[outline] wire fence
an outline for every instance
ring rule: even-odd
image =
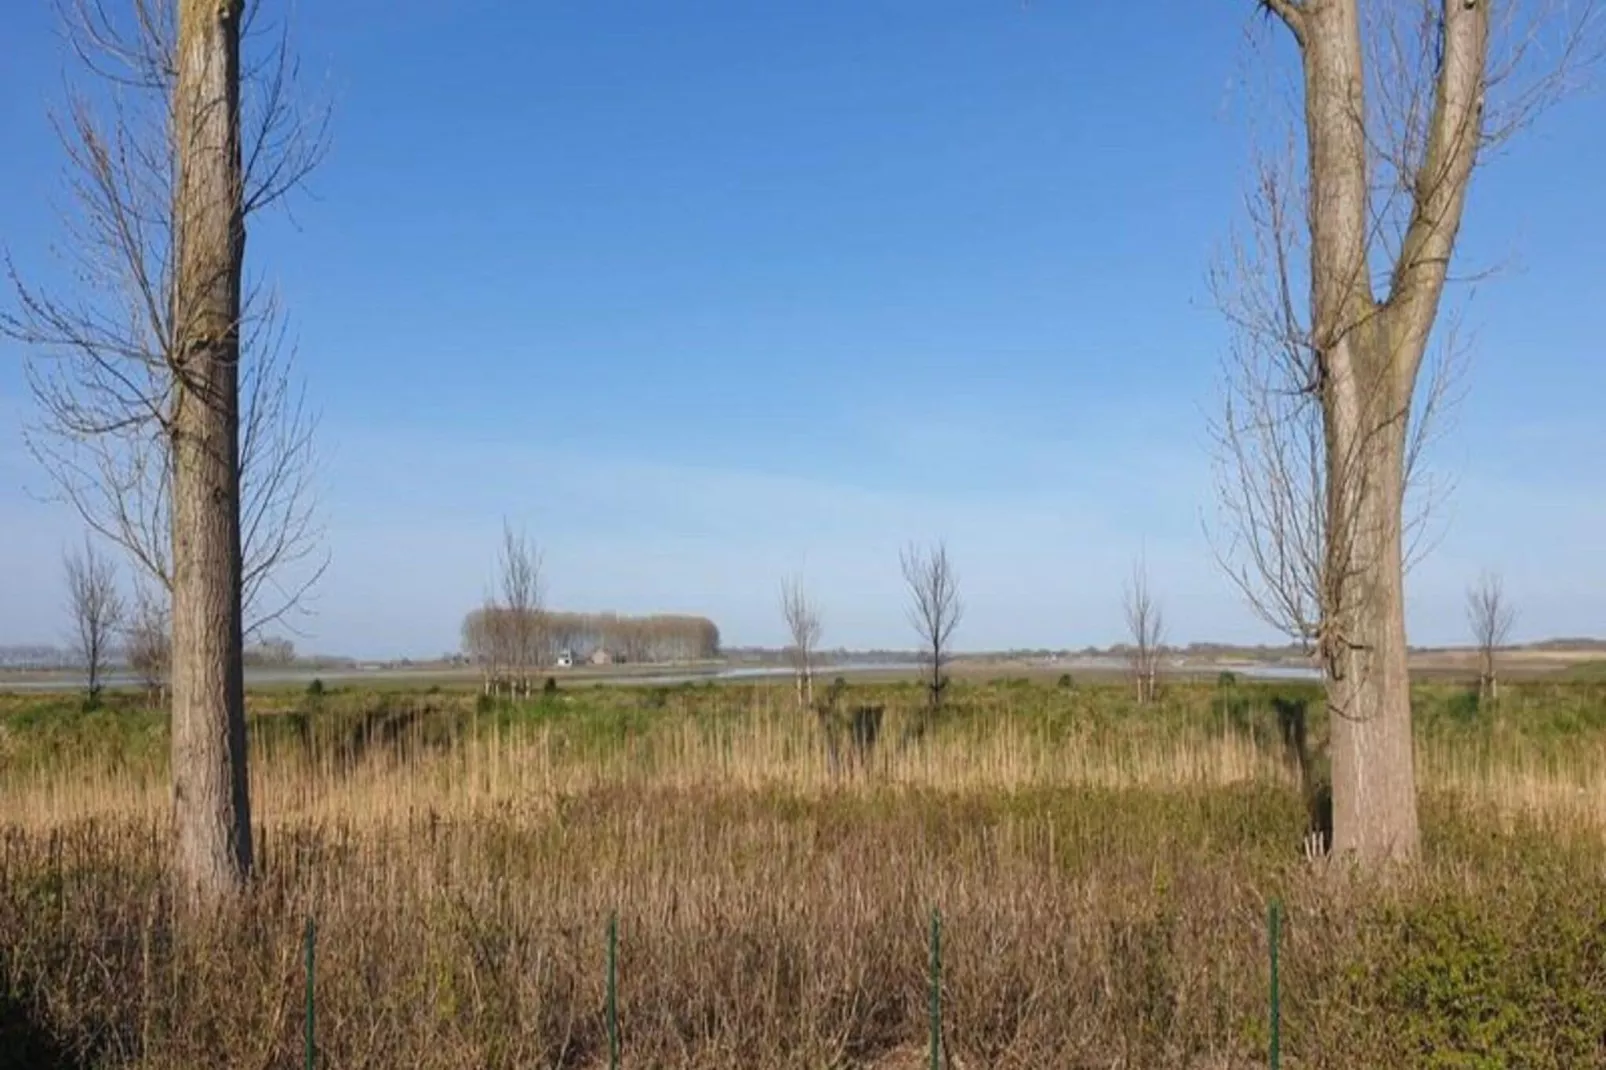
[[[934,908],[931,913],[929,933],[928,1002],[929,1025],[928,1046],[930,1070],[945,1070],[949,1065],[943,1027],[943,996],[942,919],[940,911]],[[1269,952],[1268,1039],[1267,1061],[1271,1070],[1281,1070],[1279,957],[1282,909],[1280,901],[1274,899],[1269,906],[1267,924]],[[618,1013],[618,917],[616,912],[609,916],[606,928],[605,983],[605,1012],[609,1070],[621,1070],[621,1046]],[[315,1002],[317,930],[315,918],[309,917],[304,930],[305,997],[304,1070],[316,1070],[318,1063]]]

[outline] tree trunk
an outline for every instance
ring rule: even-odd
[[[1327,387],[1328,523],[1327,567],[1331,612],[1323,642],[1330,722],[1334,850],[1366,862],[1414,857],[1419,841],[1403,588],[1402,515],[1409,389],[1396,373],[1399,354],[1388,331],[1356,330],[1341,346],[1333,366],[1344,370]]]
[[[1334,849],[1365,862],[1411,857],[1419,845],[1404,608],[1402,534],[1406,447],[1415,382],[1441,298],[1480,144],[1492,3],[1438,2],[1431,105],[1422,122],[1422,143],[1389,146],[1412,158],[1410,218],[1392,267],[1387,297],[1379,303],[1373,283],[1376,231],[1369,158],[1387,128],[1369,131],[1361,5],[1357,0],[1262,0],[1293,32],[1302,56],[1306,132],[1311,308],[1309,331],[1316,381],[1296,385],[1320,394],[1325,436],[1326,505],[1319,641],[1331,719]]]
[[[238,370],[242,267],[245,241],[239,119],[240,0],[179,0],[174,111],[176,157],[175,234],[177,274],[174,302],[176,364],[173,437],[172,752],[177,879],[180,892],[198,904],[212,903],[245,884],[253,865],[243,692],[238,437]]]

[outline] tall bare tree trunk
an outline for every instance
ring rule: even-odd
[[[1327,504],[1322,626],[1318,638],[1326,674],[1331,719],[1335,850],[1365,861],[1411,857],[1419,847],[1403,589],[1403,503],[1412,396],[1442,293],[1479,147],[1489,34],[1488,4],[1445,0],[1436,12],[1439,57],[1412,183],[1412,207],[1383,301],[1374,296],[1370,251],[1373,238],[1363,41],[1358,0],[1280,1],[1272,5],[1294,31],[1303,57],[1309,183],[1312,331],[1325,431]]]
[[[1417,849],[1419,836],[1404,608],[1402,524],[1408,395],[1400,398],[1398,390],[1361,388],[1362,398],[1335,376],[1330,389],[1328,432],[1328,471],[1346,473],[1328,484],[1330,516],[1340,517],[1348,538],[1330,540],[1327,550],[1334,613],[1325,636],[1324,659],[1331,726],[1334,850],[1368,859],[1410,857]],[[1351,346],[1352,363],[1365,368],[1358,381],[1389,375],[1388,352],[1367,353]]]
[[[243,693],[239,448],[239,378],[241,286],[245,241],[239,82],[241,0],[178,0],[177,70],[174,93],[176,258],[175,321],[178,354],[173,403],[173,595],[172,736],[177,878],[182,892],[205,904],[244,884],[253,866]]]

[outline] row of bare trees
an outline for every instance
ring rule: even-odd
[[[956,572],[944,541],[939,541],[924,549],[912,543],[900,552],[900,567],[909,598],[908,619],[919,640],[929,708],[939,710],[948,684],[947,668],[953,656],[952,639],[964,613]],[[1132,641],[1128,657],[1139,703],[1148,703],[1156,698],[1163,646],[1163,621],[1160,606],[1150,589],[1145,562],[1140,557],[1126,592],[1125,610]],[[780,608],[790,641],[787,653],[793,664],[798,705],[806,710],[814,708],[813,676],[822,627],[819,608],[807,592],[801,577],[788,577],[781,585]]]
[[[947,680],[945,669],[952,656],[951,639],[963,613],[956,575],[944,543],[938,542],[925,551],[912,544],[902,552],[900,562],[910,600],[909,620],[919,637],[930,705],[938,708]],[[1157,700],[1165,647],[1163,609],[1151,586],[1145,557],[1139,555],[1125,589],[1123,606],[1128,632],[1126,655],[1137,702],[1145,705]],[[1507,642],[1515,615],[1498,574],[1484,573],[1467,593],[1467,617],[1478,659],[1480,697],[1490,701],[1498,701],[1497,654]],[[823,628],[819,607],[808,592],[800,575],[782,580],[779,605],[790,641],[787,652],[794,670],[797,703],[801,709],[815,709],[813,680]]]
[[[611,661],[659,663],[705,660],[719,656],[721,637],[717,625],[708,618],[694,615],[664,614],[633,616],[611,613],[562,613],[550,613],[548,620],[551,649],[555,652],[568,650],[579,660],[601,651]]]
[[[481,670],[485,693],[527,697],[533,692],[535,676],[565,651],[581,659],[603,651],[611,661],[658,662],[689,661],[716,657],[721,641],[717,626],[705,617],[678,615],[629,616],[612,613],[587,614],[549,611],[546,607],[542,553],[525,535],[504,522],[495,589],[482,605],[464,617],[461,632],[462,650]]]
[[[115,562],[98,548],[92,538],[86,536],[84,544],[65,553],[63,560],[71,654],[85,674],[86,703],[92,708],[99,704],[110,665],[118,651],[129,672],[139,681],[153,705],[165,700],[170,670],[170,619],[166,599],[154,593],[149,584],[137,585],[132,599],[124,595]],[[241,652],[244,664],[262,667],[288,667],[295,662],[294,642],[282,637],[262,637]]]
[[[517,608],[494,598],[467,615],[462,626],[462,647],[465,655],[480,668],[486,693],[529,694],[536,672],[554,665],[564,651],[581,663],[599,654],[610,663],[671,663],[712,659],[720,653],[720,632],[714,621],[698,616],[669,614],[633,616],[611,613],[556,612],[538,608]]]
[[[963,616],[964,606],[959,594],[958,578],[944,542],[939,540],[926,548],[911,543],[900,552],[900,567],[909,598],[908,619],[920,640],[929,708],[939,709],[948,682],[947,669],[953,655],[952,638]],[[801,709],[816,708],[813,679],[823,626],[819,607],[807,591],[801,576],[784,578],[780,592],[780,610],[790,640],[788,655],[794,668],[797,702]]]
[[[924,548],[912,543],[900,551],[900,568],[909,599],[908,619],[919,640],[929,709],[939,710],[949,681],[947,670],[953,656],[952,637],[963,617],[964,605],[959,593],[958,576],[943,540]],[[1139,702],[1150,702],[1157,693],[1163,634],[1161,610],[1149,588],[1146,568],[1140,558],[1126,595],[1126,613],[1133,640],[1130,657]],[[819,608],[807,591],[800,576],[783,579],[780,595],[781,614],[790,638],[788,653],[794,667],[797,701],[801,709],[814,709],[813,673],[823,628]]]
[[[77,664],[85,671],[85,701],[92,708],[99,704],[111,653],[120,640],[125,666],[142,685],[150,702],[159,705],[166,699],[171,664],[170,616],[166,598],[153,592],[149,584],[138,584],[132,600],[124,596],[114,562],[100,551],[91,537],[86,537],[83,546],[69,551],[63,558],[71,636],[71,651]]]

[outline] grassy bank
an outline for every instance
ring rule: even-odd
[[[602,947],[605,918],[620,915],[620,1008],[627,1067],[897,1067],[922,1065],[929,910],[945,918],[945,1034],[957,1066],[1235,1067],[1265,1064],[1268,900],[1284,899],[1285,1066],[1606,1066],[1606,856],[1600,771],[1606,754],[1606,686],[1532,683],[1512,690],[1496,716],[1446,685],[1417,692],[1427,854],[1417,870],[1372,882],[1309,866],[1298,852],[1308,816],[1278,714],[1315,692],[1248,685],[1172,687],[1160,709],[1135,710],[1116,688],[1003,681],[958,685],[954,711],[933,726],[921,721],[914,687],[856,687],[851,700],[886,706],[881,736],[859,769],[833,774],[813,720],[799,716],[782,686],[589,689],[488,709],[469,693],[264,692],[251,698],[262,876],[251,897],[211,929],[175,929],[165,887],[165,734],[159,718],[132,707],[86,715],[51,699],[0,699],[0,992],[0,1053],[25,1052],[14,1065],[299,1066],[303,924],[318,919],[318,1028],[324,1066],[604,1066]],[[1307,732],[1320,747],[1321,703],[1309,702]]]

